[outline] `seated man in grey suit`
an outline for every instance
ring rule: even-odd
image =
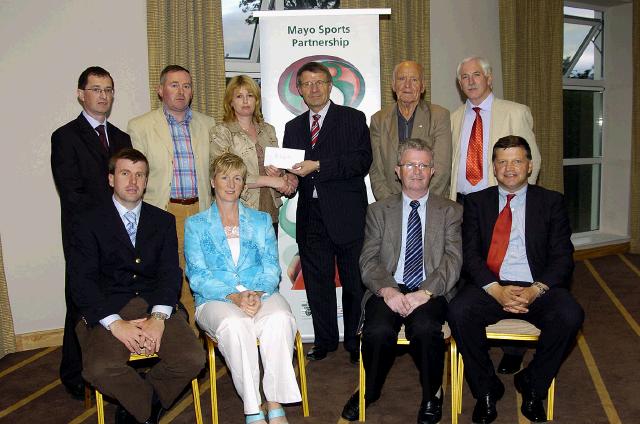
[[[69,258],[71,295],[83,318],[75,325],[82,352],[84,378],[103,393],[118,400],[121,405],[116,414],[116,423],[157,423],[164,407],[168,408],[184,388],[201,370],[205,361],[204,351],[188,324],[186,311],[178,302],[182,279],[182,272],[179,266],[175,219],[171,214],[142,201],[149,170],[147,159],[141,152],[128,148],[114,155],[109,162],[109,183],[113,190],[113,196],[98,207],[80,215],[75,223]],[[131,353],[150,355],[157,354],[160,359],[143,378],[127,364]]]
[[[370,205],[367,212],[365,238],[360,260],[363,283],[368,289],[363,299],[361,324],[363,364],[366,372],[365,400],[368,406],[380,397],[382,387],[396,356],[397,337],[401,326],[405,324],[405,333],[410,342],[409,351],[419,371],[422,388],[422,399],[417,418],[418,424],[439,422],[442,412],[443,393],[440,387],[443,375],[445,346],[441,329],[446,317],[448,301],[453,297],[455,284],[458,280],[462,262],[461,231],[462,207],[456,203],[429,192],[429,187],[434,171],[434,154],[428,146],[431,140],[408,139],[398,147],[396,171],[402,185],[402,192]],[[359,395],[357,391],[344,406],[342,417],[350,421],[358,419],[359,410],[358,401]]]

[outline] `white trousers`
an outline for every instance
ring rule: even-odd
[[[217,340],[219,350],[223,355],[232,377],[235,388],[244,401],[244,414],[257,414],[261,406],[259,356],[261,356],[264,373],[262,387],[267,401],[282,403],[292,403],[302,401],[292,362],[293,348],[296,331],[296,324],[288,303],[279,293],[275,293],[263,301],[259,312],[253,317],[249,317],[233,303],[214,301],[208,302],[198,307],[195,314],[197,323],[209,335]],[[259,340],[259,353],[258,351],[257,340]]]

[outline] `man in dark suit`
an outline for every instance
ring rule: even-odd
[[[535,356],[528,366],[514,376],[515,386],[522,394],[521,410],[524,416],[535,423],[547,421],[542,401],[584,319],[584,312],[570,294],[567,287],[574,267],[570,225],[562,194],[526,183],[533,166],[530,146],[523,138],[513,135],[500,138],[493,147],[492,163],[498,185],[469,195],[465,198],[463,228],[463,266],[470,277],[470,284],[466,285],[449,306],[448,322],[464,360],[465,376],[472,392],[477,401],[472,417],[474,423],[491,423],[497,418],[496,402],[504,395],[504,385],[497,377],[489,356],[485,327],[502,319],[513,318],[529,321],[541,330]]]
[[[71,231],[71,223],[76,215],[101,203],[112,195],[107,181],[109,157],[123,148],[132,146],[128,135],[107,121],[114,99],[114,83],[109,73],[101,67],[93,66],[83,71],[78,80],[77,96],[84,109],[76,119],[57,129],[51,136],[51,166],[56,187],[60,197],[62,237],[64,256],[67,261]],[[82,399],[84,394],[84,383],[81,376],[82,364],[80,349],[74,329],[78,318],[75,308],[71,301],[68,285],[68,276],[65,276],[65,298],[67,307],[60,370],[60,378],[69,393],[75,398]]]
[[[175,219],[171,214],[142,201],[149,170],[146,157],[135,149],[124,149],[112,157],[109,164],[109,182],[113,189],[113,197],[94,209],[78,216],[74,223],[74,236],[70,242],[69,269],[71,294],[82,318],[75,327],[83,353],[83,377],[103,393],[118,400],[122,406],[117,411],[116,422],[158,423],[163,408],[168,408],[184,388],[201,370],[205,361],[204,352],[188,323],[186,311],[178,303],[182,280],[182,272],[179,266]],[[156,354],[161,358],[143,378],[127,363],[131,353],[151,355]]]
[[[454,295],[462,263],[462,250],[461,233],[462,207],[453,201],[431,193],[430,187],[436,164],[433,151],[427,146],[434,145],[429,136],[426,140],[407,139],[397,148],[395,169],[402,186],[402,192],[375,203],[368,208],[364,243],[360,260],[363,281],[367,289],[363,299],[362,354],[366,377],[365,403],[370,404],[379,398],[387,375],[395,360],[398,334],[401,325],[405,324],[405,334],[410,342],[409,350],[420,372],[422,399],[417,418],[418,424],[437,424],[441,419],[443,394],[440,388],[443,374],[445,345],[441,329],[446,316],[447,303]],[[359,413],[359,392],[355,392],[344,407],[342,417],[350,421],[358,420]]]
[[[351,108],[337,105],[330,101],[332,82],[331,74],[325,66],[316,62],[308,62],[297,71],[297,87],[310,110],[286,123],[283,147],[305,150],[305,160],[295,165],[290,171],[299,177],[296,229],[296,239],[299,247],[302,271],[313,321],[315,340],[314,347],[306,354],[310,360],[322,360],[328,353],[337,349],[339,339],[334,278],[336,260],[342,288],[342,302],[344,329],[344,347],[350,354],[351,361],[356,363],[359,357],[358,341],[356,333],[363,290],[358,264],[364,236],[365,215],[368,202],[364,180],[372,161],[370,137],[364,113]]]

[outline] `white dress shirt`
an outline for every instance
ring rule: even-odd
[[[406,196],[403,191],[402,196],[402,231],[401,248],[398,263],[394,277],[397,284],[404,284],[403,280],[404,266],[406,251],[407,229],[409,215],[412,209],[410,204],[413,200]],[[418,214],[420,218],[422,235],[423,257],[424,255],[424,248],[426,221],[426,209],[429,193],[427,192],[425,196],[417,200],[419,201]],[[423,260],[422,276],[422,280],[426,279]]]

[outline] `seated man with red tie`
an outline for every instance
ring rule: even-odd
[[[472,417],[473,423],[492,423],[497,417],[496,403],[504,395],[504,386],[496,374],[489,355],[485,327],[507,318],[527,320],[541,330],[534,358],[525,368],[514,376],[515,388],[522,393],[521,411],[525,417],[534,422],[546,422],[546,415],[542,401],[584,319],[584,312],[568,291],[568,286],[574,267],[570,225],[562,195],[535,185],[528,185],[527,178],[532,171],[531,148],[523,137],[511,136],[502,137],[493,147],[492,162],[498,185],[468,195],[465,200],[462,234],[463,238],[463,267],[471,279],[449,305],[448,321],[464,361],[466,379],[477,402]]]

